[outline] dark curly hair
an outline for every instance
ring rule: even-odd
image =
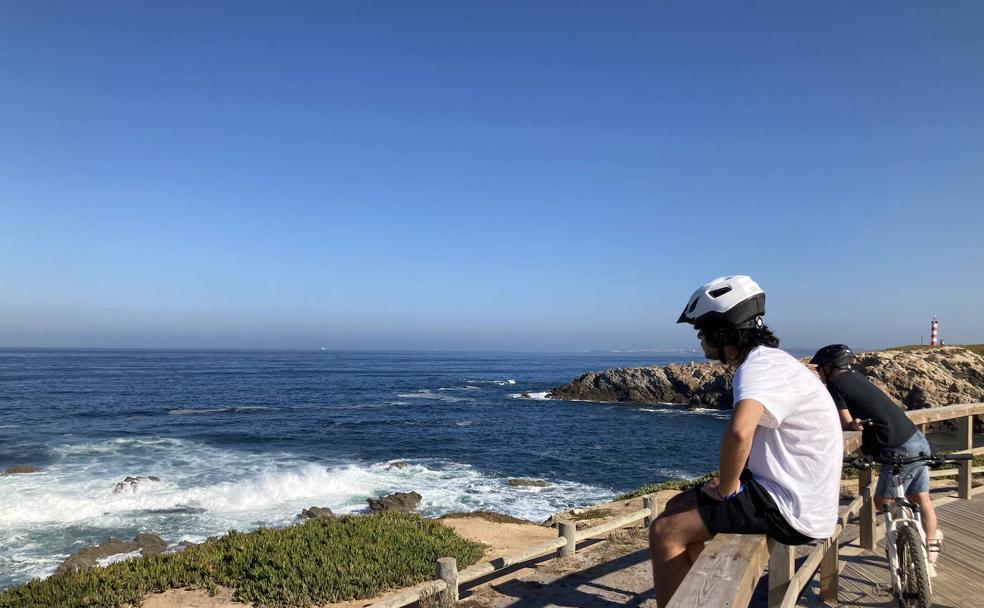
[[[779,347],[779,339],[766,325],[756,328],[749,328],[737,329],[724,323],[702,328],[710,345],[720,349],[722,360],[724,356],[723,351],[724,347],[730,345],[737,349],[738,364],[742,363],[751,351],[758,346]]]
[[[764,325],[760,328],[744,329],[736,330],[736,338],[733,344],[737,349],[739,362],[743,362],[750,352],[755,348],[759,346],[765,346],[775,348],[779,346],[779,339],[768,327]]]

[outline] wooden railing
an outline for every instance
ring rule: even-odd
[[[876,524],[871,471],[859,471],[859,496],[842,511],[833,536],[817,543],[800,567],[794,571],[794,548],[770,541],[759,535],[718,535],[708,543],[669,604],[671,608],[717,605],[736,607],[747,607],[751,594],[766,565],[765,555],[767,549],[769,577],[769,607],[791,608],[818,571],[821,598],[826,601],[836,600],[838,591],[840,537],[849,520],[858,516],[861,547],[873,551],[876,540]],[[919,410],[907,412],[910,419],[921,427],[931,422],[957,419],[959,440],[963,447],[960,453],[983,454],[984,448],[973,449],[973,417],[984,414],[984,402]],[[963,500],[971,497],[971,474],[984,471],[984,467],[974,468],[971,461],[963,461],[956,471],[936,471],[934,477],[957,476],[957,496]],[[844,452],[849,455],[861,446],[861,432],[844,432]]]
[[[719,534],[709,541],[670,602],[669,608],[712,606],[747,607],[756,584],[768,565],[769,608],[791,608],[819,569],[821,598],[825,600],[836,600],[838,588],[840,536],[850,520],[859,517],[860,545],[869,550],[875,548],[876,524],[871,470],[859,473],[859,496],[841,511],[833,537],[817,543],[799,568],[795,569],[794,548],[767,539],[761,535]],[[449,606],[458,600],[460,587],[504,569],[533,563],[548,555],[567,557],[575,554],[578,543],[641,522],[647,529],[658,511],[655,496],[643,497],[643,509],[622,516],[596,526],[577,531],[573,521],[561,521],[558,528],[558,537],[493,560],[476,564],[459,571],[455,559],[447,557],[437,560],[436,577],[371,605],[366,608],[397,608],[417,602],[423,598],[436,596],[438,605]],[[984,454],[984,448],[972,449],[973,416],[984,414],[984,403],[918,410],[906,413],[916,425],[953,419],[958,420],[959,437],[967,453]],[[984,469],[974,469],[970,461],[960,463],[958,471],[936,471],[934,477],[958,476],[957,490],[959,497],[966,499],[971,496],[971,475]],[[861,432],[844,432],[844,452],[849,455],[861,445]]]
[[[454,558],[446,557],[436,560],[436,579],[424,582],[373,604],[366,608],[397,608],[408,605],[430,596],[437,596],[437,604],[448,607],[458,600],[460,586],[485,577],[507,568],[533,563],[548,555],[556,557],[567,557],[575,555],[578,542],[604,535],[616,530],[641,522],[647,529],[658,511],[655,495],[643,496],[643,509],[626,514],[593,527],[577,530],[574,521],[560,521],[558,529],[558,537],[493,560],[476,564],[459,571]]]

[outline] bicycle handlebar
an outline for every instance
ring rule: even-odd
[[[904,457],[900,455],[896,455],[891,458],[880,458],[865,455],[845,458],[844,464],[848,465],[860,470],[870,470],[874,464],[881,464],[904,465],[916,462],[926,462],[931,468],[940,466],[947,462],[951,462],[968,461],[973,459],[973,454],[955,454],[929,455],[921,452],[919,455],[912,457]]]

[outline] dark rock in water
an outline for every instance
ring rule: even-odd
[[[390,463],[386,469],[405,469],[411,466],[409,462],[403,461],[397,461],[399,462]]]
[[[296,519],[312,519],[324,517],[334,517],[334,514],[330,508],[313,506],[309,508],[303,509]]]
[[[376,499],[367,499],[368,504],[371,511],[376,512],[392,511],[395,512],[412,512],[418,507],[423,497],[419,493],[415,492],[403,493],[405,492],[398,492]]]
[[[23,474],[41,472],[40,468],[30,465],[14,465],[4,470],[3,474],[4,476],[8,475]]]
[[[140,476],[134,477],[128,476],[122,481],[117,483],[114,488],[114,493],[135,492],[138,485],[139,484],[147,482],[160,482],[160,478],[156,476]]]
[[[507,480],[508,485],[516,487],[547,487],[551,485],[549,482],[539,479],[532,479],[515,478]]]
[[[146,533],[138,533],[133,541],[124,541],[111,537],[96,546],[84,547],[74,554],[68,557],[58,568],[55,574],[59,575],[71,572],[79,572],[98,565],[98,561],[116,555],[135,552],[139,550],[144,556],[162,553],[166,550],[166,544],[158,535]]]
[[[164,552],[167,547],[167,543],[158,535],[150,533],[139,533],[135,536],[134,541],[139,547],[143,556],[156,555]]]
[[[891,397],[905,410],[984,401],[984,357],[962,347],[913,348],[856,353],[855,369]],[[716,362],[672,364],[661,367],[623,368],[587,373],[562,386],[555,388],[549,396],[555,399],[613,402],[670,403],[713,408],[730,409],[733,399],[731,384],[733,371]],[[977,416],[974,427],[977,432],[984,431],[983,417]]]
[[[715,408],[730,408],[732,400],[731,380],[733,373],[719,363],[689,363],[685,364],[672,364],[661,367],[621,368],[598,372],[590,372],[578,377],[568,384],[553,389],[549,396],[554,399],[616,402],[669,403]]]

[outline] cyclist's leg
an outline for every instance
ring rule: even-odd
[[[907,494],[907,499],[919,506],[921,513],[922,524],[928,543],[936,539],[937,521],[934,507],[928,491],[922,492]],[[936,559],[931,554],[931,560]]]
[[[697,510],[697,494],[698,490],[683,492],[673,497],[650,527],[649,536],[656,599],[659,606],[665,606],[690,569],[693,563],[688,547],[710,539],[712,536],[708,531],[701,516]]]

